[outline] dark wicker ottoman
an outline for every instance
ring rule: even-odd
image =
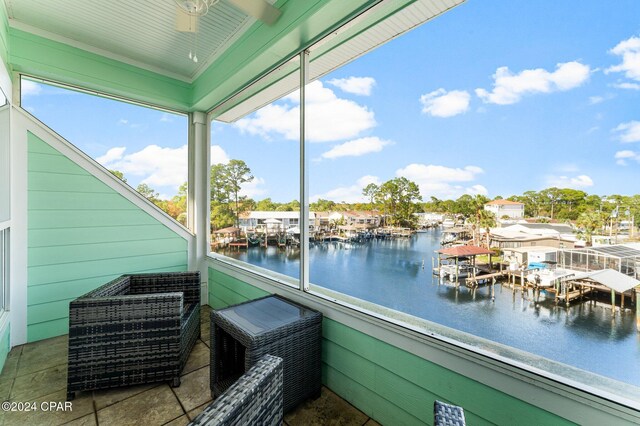
[[[269,354],[283,358],[284,413],[288,412],[305,399],[319,397],[321,388],[321,354],[322,314],[276,295],[272,295],[211,312],[211,374],[210,385],[214,398],[220,395],[264,355]]]
[[[124,275],[72,301],[69,308],[69,332],[67,386],[67,400],[73,399],[76,391],[82,391],[169,380],[173,386],[180,386],[180,374],[195,343],[200,335],[200,272],[167,273]]]

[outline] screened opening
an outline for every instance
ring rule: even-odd
[[[393,319],[434,330],[455,330],[456,338],[477,348],[518,358],[519,362],[595,386],[602,376],[637,390],[640,378],[635,367],[640,356],[637,297],[633,290],[626,293],[626,304],[614,297],[613,303],[596,297],[573,297],[568,305],[558,296],[575,272],[560,271],[586,255],[566,249],[597,244],[597,236],[609,234],[608,245],[637,241],[640,198],[635,187],[637,152],[627,149],[635,138],[636,123],[628,120],[640,93],[621,83],[625,47],[636,42],[631,25],[624,32],[594,32],[580,20],[554,28],[558,50],[540,48],[550,45],[546,27],[531,27],[531,22],[548,18],[531,4],[525,14],[513,8],[497,27],[494,21],[484,29],[492,37],[463,37],[464,29],[478,26],[478,16],[493,14],[491,5],[469,4],[462,10],[438,19],[341,66],[327,68],[323,55],[333,47],[326,43],[310,48],[305,110],[308,187],[309,246],[308,253],[310,290]],[[291,136],[292,109],[277,101],[268,105],[269,116],[260,111],[241,117],[238,122],[260,124],[260,128],[249,135],[252,148]],[[281,262],[287,251],[270,253],[258,246],[223,254],[252,265],[297,278],[301,256],[294,253]],[[605,251],[596,255],[607,267],[636,277],[636,257],[619,258]],[[490,252],[469,256],[442,255],[441,250],[460,245],[478,247]],[[629,24],[624,10],[606,11],[608,25]],[[526,249],[530,262],[508,258],[504,252],[511,248]],[[252,105],[236,105],[237,111],[250,111],[272,98],[257,96]],[[291,171],[274,168],[263,176],[268,181]],[[604,11],[594,7],[582,12],[600,19]],[[270,155],[288,155],[282,145]],[[515,206],[492,211],[491,204]],[[257,225],[267,218],[255,216]],[[586,48],[584,37],[594,42]]]
[[[161,209],[175,220],[186,226],[187,214],[188,124],[186,115],[139,105],[78,90],[23,76],[21,80],[21,104],[23,108],[92,158]]]

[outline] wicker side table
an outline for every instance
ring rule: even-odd
[[[301,402],[311,397],[319,397],[321,387],[321,332],[322,314],[276,295],[272,295],[211,312],[211,372],[210,385],[214,398],[220,395],[265,354],[281,357],[283,361],[284,412],[288,412]]]

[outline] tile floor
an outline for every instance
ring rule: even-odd
[[[201,339],[196,344],[184,369],[180,388],[171,388],[167,383],[160,383],[98,391],[77,393],[72,405],[72,411],[42,411],[41,402],[65,402],[66,391],[67,335],[12,348],[0,376],[0,401],[8,401],[36,403],[37,410],[26,412],[0,412],[0,425],[102,425],[166,425],[177,426],[186,425],[211,402],[209,383],[209,307],[203,307],[201,322]],[[323,386],[321,398],[304,403],[293,412],[285,415],[285,424],[289,426],[305,425],[316,425],[375,426],[377,423]]]

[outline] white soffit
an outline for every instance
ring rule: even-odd
[[[310,49],[310,80],[312,81],[325,75],[387,42],[461,4],[467,0],[418,0],[396,12],[392,9],[398,4],[390,0],[385,0],[319,42]],[[212,111],[214,119],[224,122],[233,122],[290,93],[297,89],[299,84],[299,74],[292,71],[292,67],[282,66],[236,95],[217,106]],[[251,97],[245,92],[254,93]]]
[[[207,15],[199,19],[199,30],[196,38],[193,33],[185,33],[175,30],[176,6],[175,0],[143,0],[137,1],[115,0],[5,0],[10,26],[14,28],[38,35],[171,77],[191,82],[217,57],[246,31],[256,20],[223,0],[212,7]],[[195,50],[199,60],[197,64],[187,57],[190,50]]]

